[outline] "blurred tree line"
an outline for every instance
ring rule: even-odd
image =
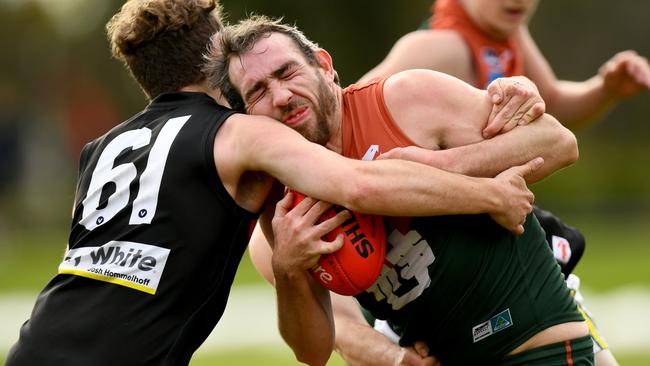
[[[0,0],[0,46],[3,52],[0,62],[0,234],[11,226],[65,227],[74,193],[74,183],[79,151],[84,143],[141,109],[145,104],[144,96],[119,63],[111,59],[103,26],[124,1],[113,0]],[[581,150],[581,159],[576,165],[535,186],[539,202],[565,210],[650,211],[650,175],[646,172],[650,158],[650,145],[645,142],[650,135],[650,93],[646,92],[618,105],[597,125],[577,132]],[[331,53],[343,84],[352,83],[383,58],[396,40],[405,33],[417,28],[427,15],[431,1],[417,0],[402,2],[385,0],[367,1],[223,0],[228,21],[234,22],[248,14],[267,14],[294,24]],[[650,56],[650,2],[639,0],[601,1],[576,0],[568,2],[541,1],[530,25],[531,32],[560,79],[583,80],[595,74],[600,66],[618,51],[633,49],[646,57]]]

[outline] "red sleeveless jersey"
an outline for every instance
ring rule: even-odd
[[[514,39],[510,37],[504,41],[494,40],[479,29],[469,16],[458,0],[436,0],[432,7],[433,14],[429,25],[431,29],[445,29],[457,31],[463,38],[471,50],[476,74],[476,87],[486,88],[488,84],[496,78],[523,75],[523,62],[519,48]]]

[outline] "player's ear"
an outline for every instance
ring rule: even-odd
[[[319,48],[315,54],[318,65],[322,70],[327,77],[328,81],[333,81],[336,77],[336,72],[333,67],[333,61],[331,56],[325,49]]]

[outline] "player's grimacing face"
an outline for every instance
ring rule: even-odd
[[[525,23],[535,10],[539,0],[460,0],[463,5],[470,16],[477,24],[480,28],[491,36],[499,39],[508,37],[514,33],[521,25]]]
[[[231,61],[229,71],[231,81],[243,98],[247,113],[267,116],[278,120],[297,131],[311,141],[323,145],[330,139],[329,120],[334,111],[336,99],[323,76],[319,72],[317,66],[310,64],[288,36],[273,32],[270,36],[261,38],[250,51]]]

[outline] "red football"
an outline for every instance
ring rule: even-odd
[[[344,233],[344,244],[339,250],[331,254],[322,255],[317,265],[309,270],[316,280],[329,290],[342,295],[351,296],[359,294],[371,286],[381,273],[385,257],[386,243],[384,224],[381,216],[363,214],[352,212],[352,217],[340,226],[324,236],[324,240],[333,241],[340,233]],[[321,220],[333,217],[337,210],[343,210],[340,206],[335,206],[321,215]],[[293,208],[306,196],[293,190],[294,195]]]

